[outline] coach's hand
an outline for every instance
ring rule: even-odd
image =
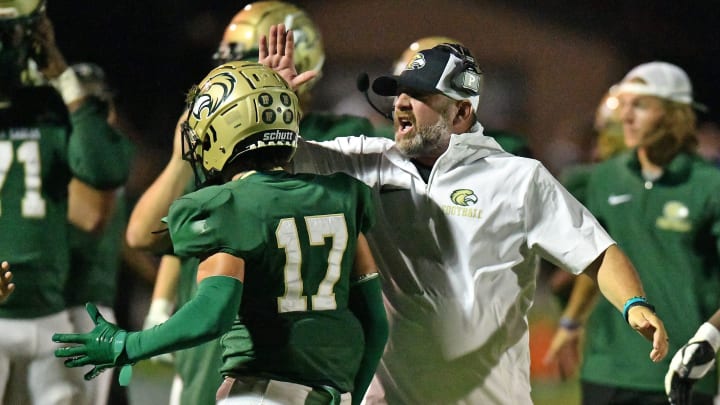
[[[691,403],[691,389],[694,383],[705,375],[712,367],[715,362],[715,356],[720,344],[720,332],[708,322],[701,326],[693,337],[682,347],[676,352],[672,359],[667,373],[665,377],[665,390],[671,405],[685,405]]]
[[[52,338],[54,342],[76,344],[74,345],[55,349],[55,357],[66,357],[64,364],[68,367],[79,367],[87,365],[94,365],[93,369],[83,377],[87,380],[91,380],[108,368],[124,365],[130,363],[124,354],[125,342],[128,332],[109,322],[104,319],[94,304],[86,303],[86,310],[96,326],[90,333],[54,334]],[[122,371],[127,375],[130,369]]]

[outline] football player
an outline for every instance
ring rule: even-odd
[[[248,4],[233,17],[226,29],[214,58],[219,63],[236,60],[257,60],[259,39],[268,32],[271,25],[285,22],[297,38],[294,49],[298,71],[316,71],[316,78],[297,89],[302,116],[299,129],[305,138],[318,140],[331,139],[339,135],[356,134],[373,135],[372,123],[366,118],[347,115],[340,116],[311,110],[312,92],[320,77],[325,58],[321,32],[308,14],[299,7],[283,1],[261,1]],[[164,235],[151,232],[163,227],[159,220],[167,213],[168,206],[175,198],[195,188],[190,170],[180,157],[180,130],[176,128],[173,154],[165,169],[139,199],[131,215],[126,238],[131,246],[162,251],[163,247]],[[171,396],[171,403],[176,405],[178,396],[182,405],[206,404],[214,402],[215,388],[222,380],[218,370],[221,364],[220,345],[216,342],[210,342],[175,354],[174,363],[178,376],[174,379]],[[176,307],[181,307],[192,295],[196,287],[195,276],[197,261],[190,259],[180,261],[170,256],[164,256],[161,261],[155,288],[144,327],[151,327],[166,320]]]
[[[364,235],[375,220],[369,187],[343,174],[330,176],[292,175],[282,169],[291,159],[297,146],[300,112],[296,95],[279,75],[269,68],[254,62],[231,62],[213,69],[195,90],[191,90],[187,119],[182,123],[184,159],[189,161],[199,183],[220,185],[204,187],[173,202],[166,220],[176,256],[198,258],[198,288],[194,297],[164,323],[141,332],[128,332],[105,320],[92,303],[87,310],[97,327],[87,334],[55,334],[54,341],[77,344],[55,350],[68,367],[94,366],[85,376],[92,379],[108,367],[125,366],[157,354],[184,348],[223,336],[223,383],[217,394],[218,403],[235,398],[254,399],[259,403],[305,404],[314,402],[350,404],[353,395],[359,404],[382,353],[387,336],[387,325],[376,266]]]
[[[65,292],[71,320],[77,331],[91,329],[93,325],[87,318],[84,306],[86,302],[95,302],[111,322],[115,322],[115,314],[113,309],[117,292],[117,282],[124,231],[127,220],[126,202],[123,187],[103,191],[114,196],[111,201],[114,205],[111,218],[102,232],[86,232],[75,226],[71,226],[69,236],[71,251],[71,265]],[[129,139],[117,130],[117,117],[112,92],[108,86],[103,68],[93,63],[82,62],[71,65],[89,99],[101,108],[111,129],[118,132],[114,138],[116,142],[111,149],[101,150],[107,160],[112,161],[129,172],[132,155],[132,145]],[[85,395],[89,405],[103,405],[107,403],[112,381],[112,373],[107,373],[94,380],[85,382]],[[86,189],[78,180],[72,180],[69,186],[69,194],[73,202],[84,205],[75,209],[83,210],[85,205],[94,203],[92,196],[87,194]]]
[[[56,404],[81,403],[82,382],[53,357],[54,345],[50,344],[51,331],[72,329],[63,292],[69,269],[68,219],[84,232],[101,231],[109,218],[112,194],[103,192],[125,182],[125,174],[115,161],[105,159],[101,151],[113,149],[115,133],[110,130],[98,105],[86,98],[74,72],[67,64],[55,41],[53,25],[46,15],[44,0],[1,0],[0,5],[0,257],[12,264],[16,291],[0,305],[0,396],[6,404]],[[80,204],[68,198],[68,185],[71,180],[78,182],[95,203],[85,205],[85,210],[75,210]]]

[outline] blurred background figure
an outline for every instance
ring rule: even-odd
[[[702,108],[694,99],[690,80],[683,69],[667,62],[650,62],[634,67],[611,92],[617,98],[625,144],[630,149],[594,166],[586,186],[586,204],[635,264],[648,296],[656,300],[670,338],[670,353],[675,352],[695,334],[696,328],[714,313],[720,300],[720,244],[720,171],[697,154],[696,108]],[[669,356],[659,364],[649,364],[639,351],[643,340],[624,330],[625,320],[618,316],[605,299],[599,299],[595,307],[578,304],[590,302],[587,297],[597,295],[597,287],[583,277],[577,277],[563,316],[566,324],[575,327],[559,327],[551,349],[563,356],[579,352],[577,334],[585,324],[585,341],[580,372],[583,404],[639,403],[650,404],[667,404],[663,381],[670,362]],[[694,404],[711,404],[717,391],[717,369],[695,384]]]
[[[66,298],[71,320],[77,331],[92,329],[95,325],[86,315],[85,306],[87,302],[95,302],[109,321],[117,322],[114,309],[116,301],[124,240],[124,232],[127,221],[128,211],[124,186],[104,191],[113,195],[112,215],[104,229],[100,232],[89,233],[71,225],[70,232],[71,261],[70,272],[65,290]],[[118,117],[113,98],[113,94],[107,82],[105,71],[97,64],[86,62],[72,64],[71,66],[89,99],[98,104],[111,128],[117,132],[117,142],[112,150],[99,150],[108,161],[113,161],[120,167],[125,168],[128,176],[132,155],[132,142],[118,130]],[[114,372],[107,372],[95,379],[85,382],[86,403],[93,405],[107,405],[111,386],[114,380]],[[69,184],[69,193],[72,201],[83,203],[92,203],[89,196],[85,194],[82,186],[75,180]],[[73,370],[81,377],[85,371],[80,369]]]
[[[0,184],[2,201],[0,220],[0,257],[12,264],[17,291],[0,305],[0,398],[6,404],[85,404],[84,384],[77,374],[70,373],[51,355],[54,347],[50,339],[52,330],[72,331],[65,289],[70,267],[69,223],[88,234],[99,234],[107,226],[114,204],[114,190],[127,180],[128,162],[117,156],[107,160],[106,153],[116,154],[120,138],[106,122],[106,115],[98,103],[86,94],[74,70],[69,67],[56,42],[54,28],[45,11],[46,3],[41,0],[0,1]],[[79,192],[67,192],[69,183]]]

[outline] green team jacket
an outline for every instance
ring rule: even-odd
[[[633,389],[663,391],[663,381],[672,356],[695,332],[699,327],[720,305],[720,274],[718,237],[720,233],[720,171],[696,155],[682,154],[678,156],[666,167],[663,176],[653,183],[642,179],[639,163],[633,149],[598,165],[591,174],[587,188],[587,206],[606,228],[636,267],[649,300],[654,304],[667,329],[670,340],[669,356],[659,363],[652,363],[647,357],[652,345],[630,328],[615,308],[602,297],[588,321],[581,379],[591,382]],[[696,390],[712,395],[717,391],[718,369],[714,369],[694,386]]]
[[[183,388],[181,396],[181,405],[210,405],[215,404],[215,397],[217,389],[223,380],[219,370],[222,366],[222,347],[218,339],[197,346],[175,352],[175,367],[183,382]],[[300,125],[300,133],[304,138],[320,141],[334,139],[334,137],[363,134],[370,136],[375,135],[372,123],[367,118],[348,115],[336,115],[319,112],[310,112],[302,118]],[[196,279],[198,261],[195,257],[181,260],[181,271],[177,295],[177,307],[179,308],[192,298],[197,288]],[[191,191],[194,187],[188,187],[187,192]]]
[[[113,144],[115,134],[106,132],[108,127],[105,117],[96,104],[87,101],[70,116],[58,93],[49,87],[20,88],[13,96],[10,106],[0,110],[0,258],[11,263],[16,287],[15,293],[4,303],[0,305],[0,318],[32,318],[53,314],[66,308],[63,292],[69,269],[69,256],[67,210],[67,185],[73,176],[92,186],[99,188],[111,188],[123,183],[126,177],[125,172],[99,153]]]

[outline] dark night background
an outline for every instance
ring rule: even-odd
[[[354,77],[363,70],[377,71],[386,67],[421,33],[459,37],[477,53],[483,51],[471,40],[478,37],[478,44],[493,27],[488,24],[453,24],[452,20],[463,18],[468,21],[470,11],[480,17],[485,9],[524,17],[515,24],[505,22],[503,36],[509,43],[515,34],[523,31],[528,21],[557,30],[559,39],[571,34],[579,38],[606,43],[619,56],[612,77],[616,81],[633,66],[646,61],[662,59],[682,66],[693,80],[696,99],[710,106],[710,113],[701,115],[702,119],[720,119],[720,90],[716,74],[720,57],[720,43],[717,25],[720,15],[720,1],[580,1],[558,0],[534,1],[513,0],[495,1],[423,1],[387,2],[335,0],[294,1],[318,21],[324,39],[327,58],[324,71],[342,70],[344,80],[332,82],[344,88],[336,91],[355,92]],[[118,103],[141,149],[147,147],[159,154],[155,163],[162,166],[170,149],[173,128],[183,105],[185,91],[213,67],[211,57],[228,22],[247,2],[208,0],[204,1],[160,0],[141,2],[94,0],[48,0],[48,12],[55,25],[57,40],[68,62],[93,61],[104,67],[117,94]],[[542,134],[528,134],[531,142],[544,143],[552,134],[545,129]],[[582,62],[556,58],[542,62],[552,66]],[[573,111],[573,105],[564,107],[568,113],[587,114],[593,112],[584,106],[576,106],[588,111]],[[599,100],[598,92],[588,89],[587,99]],[[524,92],[532,94],[534,89],[531,81]],[[562,80],[585,80],[577,77],[567,77]],[[324,96],[324,107],[333,102]],[[154,176],[151,170],[143,184]],[[486,82],[493,79],[486,70]],[[532,125],[521,130],[533,132]],[[614,82],[608,81],[602,85],[608,87]],[[511,60],[503,66],[513,66]],[[556,101],[554,96],[547,103]]]

